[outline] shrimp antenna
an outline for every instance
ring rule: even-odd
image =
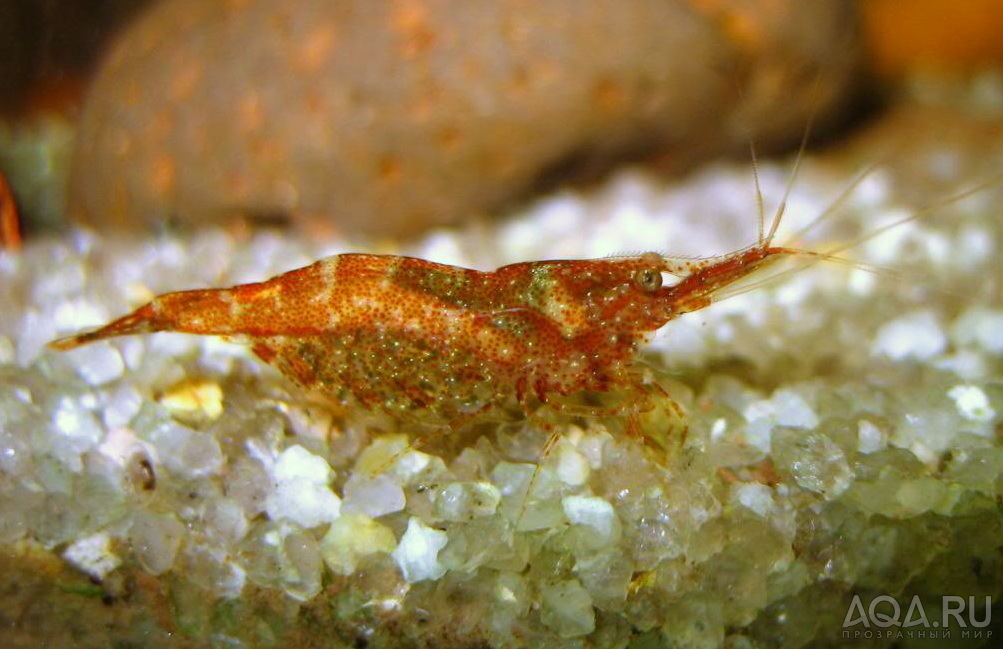
[[[818,110],[821,76],[817,75],[813,84],[812,97],[812,107],[808,114],[802,135],[796,159],[789,178],[782,198],[778,206],[769,231],[763,244],[768,246],[772,243],[781,222],[794,186],[798,177],[803,159]]]
[[[855,240],[823,253],[832,256],[870,240],[892,229],[910,222],[918,220],[940,209],[958,202],[970,196],[1000,184],[1003,179],[1003,173],[945,198],[929,204],[917,210],[906,216],[886,224],[874,230]]]
[[[758,221],[758,241],[760,245],[767,246],[771,245],[784,215],[789,198],[796,183],[802,162],[818,111],[821,75],[816,75],[812,91],[812,107],[808,114],[801,138],[796,159],[782,198],[773,217],[768,233],[765,232],[765,215],[764,200],[761,186],[757,153],[754,140],[750,132],[748,137],[755,191]],[[745,97],[741,86],[736,79],[735,84],[741,104],[745,106]]]
[[[755,193],[757,210],[758,234],[758,240],[762,245],[767,245],[764,240],[765,220],[765,215],[764,202],[759,175],[757,154],[754,141],[751,135],[749,137],[749,144],[752,166],[753,177],[755,186]]]
[[[886,224],[855,239],[824,252],[791,249],[788,251],[807,258],[805,262],[796,267],[772,274],[758,281],[723,291],[714,297],[714,301],[720,301],[779,281],[788,276],[801,272],[822,261],[841,263],[867,272],[902,277],[908,276],[901,270],[858,261],[838,256],[843,252],[875,238],[888,231],[910,222],[918,220],[944,207],[948,206],[1003,182],[1003,173],[950,196],[927,205],[906,216]],[[926,288],[942,294],[958,297],[966,297],[962,294],[933,285],[922,283]],[[834,205],[807,227],[811,228],[821,219],[831,213]],[[868,170],[864,174],[858,174],[854,181],[858,182],[867,175]],[[837,200],[836,205],[844,199],[847,192],[843,191]]]
[[[755,145],[755,141],[751,131],[748,127],[746,131],[750,153],[755,191],[755,197],[757,209],[758,235],[757,241],[762,245],[767,245],[764,240],[765,226],[765,217],[764,200],[759,176],[757,151]],[[741,106],[747,106],[745,96],[741,85],[738,81],[737,77],[733,78]]]
[[[787,248],[802,239],[810,232],[837,212],[845,203],[862,182],[884,163],[880,160],[872,163],[855,175],[851,180],[818,216],[805,226],[790,237],[783,245]]]
[[[721,301],[762,287],[776,284],[791,276],[802,272],[822,261],[842,264],[869,273],[902,279],[914,278],[914,276],[896,268],[873,264],[829,254],[811,251],[796,251],[797,255],[811,258],[800,265],[770,275],[752,283],[724,291],[719,295],[714,295],[714,301]],[[965,294],[917,280],[916,285],[943,295],[947,295],[958,298],[970,297]]]

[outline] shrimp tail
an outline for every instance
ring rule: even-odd
[[[175,292],[162,295],[138,309],[99,328],[54,340],[47,345],[50,350],[68,350],[100,340],[113,337],[136,334],[145,334],[166,331],[172,331],[185,333],[226,335],[234,332],[236,326],[230,306],[233,300],[232,290],[227,289],[207,289]]]
[[[134,334],[158,332],[170,328],[170,323],[158,317],[154,306],[151,302],[128,314],[115,320],[108,324],[96,329],[56,339],[46,344],[49,349],[63,351],[73,349],[100,340],[113,337]]]

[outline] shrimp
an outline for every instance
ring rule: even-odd
[[[381,409],[399,417],[428,412],[451,426],[513,397],[528,414],[536,402],[562,408],[561,398],[580,393],[626,392],[632,403],[612,412],[632,415],[649,410],[652,393],[658,393],[681,418],[682,410],[657,384],[648,383],[634,358],[645,341],[673,319],[759,285],[743,285],[743,281],[786,258],[801,257],[809,264],[822,260],[848,261],[837,254],[996,182],[987,183],[913,213],[827,253],[773,244],[804,153],[807,131],[784,194],[769,224],[765,216],[753,149],[759,231],[756,243],[720,256],[676,259],[655,252],[599,259],[527,261],[484,272],[411,257],[356,253],[335,255],[265,281],[226,288],[169,292],[100,328],[51,341],[50,349],[67,350],[111,337],[167,331],[220,336],[247,342],[255,354],[302,386],[342,400],[350,396],[367,409]],[[857,177],[836,201],[794,239],[827,218],[868,172]]]
[[[803,255],[803,251],[771,244],[780,214],[771,228],[755,245],[716,258],[675,260],[657,253],[589,260],[554,260],[517,263],[486,272],[445,265],[411,257],[367,254],[340,254],[262,282],[221,289],[193,290],[165,294],[105,326],[50,342],[51,349],[66,350],[114,336],[170,331],[245,339],[255,354],[303,386],[340,398],[350,395],[362,406],[400,414],[426,410],[450,422],[485,409],[513,395],[525,409],[534,399],[544,403],[580,392],[645,391],[634,357],[646,338],[678,316],[708,306],[722,289],[787,255]]]

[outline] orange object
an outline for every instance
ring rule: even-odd
[[[247,341],[261,359],[274,365],[299,384],[339,399],[352,395],[361,406],[403,417],[426,411],[451,427],[513,396],[528,414],[537,401],[560,410],[569,407],[559,398],[581,392],[628,394],[630,398],[620,409],[587,409],[590,415],[627,415],[628,429],[636,430],[636,415],[651,410],[658,395],[679,415],[681,411],[657,384],[646,382],[633,357],[651,334],[676,318],[753,287],[740,281],[784,258],[801,257],[810,263],[834,259],[835,254],[927,213],[923,210],[877,229],[852,243],[823,253],[772,244],[784,212],[785,197],[770,223],[760,214],[758,241],[752,245],[717,257],[673,259],[656,253],[588,260],[528,261],[485,272],[392,255],[338,254],[265,281],[221,289],[191,290],[165,294],[105,326],[50,342],[51,349],[64,350],[115,336],[169,331],[232,337]],[[983,188],[979,187],[953,197],[952,202]],[[816,224],[832,213],[825,210]]]
[[[255,353],[301,385],[341,399],[350,395],[363,407],[384,410],[398,417],[426,411],[452,427],[513,396],[527,413],[538,402],[559,409],[568,407],[560,398],[582,392],[623,392],[631,397],[620,409],[589,410],[589,414],[626,414],[628,429],[636,430],[636,415],[654,408],[653,397],[660,396],[678,415],[682,412],[657,384],[649,383],[633,361],[637,351],[651,334],[677,317],[749,288],[735,284],[784,257],[798,256],[818,260],[831,259],[833,255],[772,244],[784,210],[783,203],[769,224],[760,210],[760,232],[757,243],[720,257],[672,259],[656,253],[591,260],[528,261],[485,272],[396,255],[340,254],[265,281],[221,289],[171,292],[96,330],[53,341],[49,348],[64,350],[114,336],[168,331],[232,337],[247,341]]]
[[[22,242],[20,228],[20,220],[13,193],[4,175],[0,172],[0,248],[12,250],[20,250]]]
[[[946,3],[939,0],[865,0],[861,4],[867,42],[873,55],[875,70],[885,74],[900,74],[919,69],[961,72],[990,65],[1003,65],[1003,3],[999,0],[966,0],[962,2]]]
[[[640,396],[650,392],[632,363],[634,354],[648,335],[680,315],[708,306],[722,289],[782,256],[805,252],[771,245],[772,232],[758,244],[719,258],[674,260],[655,253],[610,259],[524,262],[485,272],[438,264],[416,258],[361,254],[336,255],[266,281],[231,288],[172,292],[97,330],[56,341],[49,346],[63,350],[117,335],[171,331],[247,338],[256,354],[301,384],[339,397],[347,390],[364,406],[402,414],[426,409],[452,423],[514,394],[524,408],[534,397],[547,404],[553,396],[589,391],[635,390]],[[662,285],[665,275],[680,279],[673,285]]]

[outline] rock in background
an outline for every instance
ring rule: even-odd
[[[745,145],[751,132],[761,145],[796,137],[813,109],[824,113],[843,99],[858,58],[858,26],[853,3],[842,0],[818,2],[596,0],[586,3],[570,0],[465,2],[461,0],[400,0],[373,3],[360,0],[172,0],[159,4],[120,37],[91,88],[82,118],[69,195],[70,216],[97,225],[157,224],[169,218],[200,223],[231,215],[330,221],[347,230],[399,236],[481,215],[526,195],[529,190],[607,167],[624,158],[659,152],[673,166],[685,166],[706,155]]]

